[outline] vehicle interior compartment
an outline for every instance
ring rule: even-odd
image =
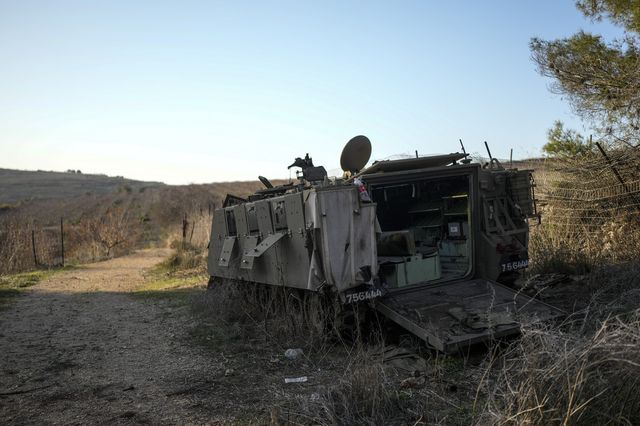
[[[369,189],[373,200],[377,205],[377,217],[382,232],[379,236],[377,245],[380,274],[387,286],[394,288],[465,277],[470,272],[472,247],[471,234],[469,229],[470,219],[469,197],[470,180],[468,175],[434,179],[419,179],[407,182],[371,185]]]

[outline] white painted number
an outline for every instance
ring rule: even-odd
[[[526,268],[528,267],[528,259],[524,259],[526,260],[520,260],[501,264],[502,270],[502,272],[513,271]]]
[[[374,290],[369,290],[356,293],[347,294],[346,297],[347,303],[355,303],[363,301],[382,296],[382,292],[379,288]]]

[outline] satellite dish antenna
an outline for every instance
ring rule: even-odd
[[[360,135],[352,138],[344,147],[341,155],[340,162],[342,170],[346,172],[356,173],[362,170],[370,159],[372,149],[370,141],[366,136]]]

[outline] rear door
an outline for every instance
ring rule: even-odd
[[[466,346],[495,338],[519,333],[522,324],[562,317],[564,313],[560,310],[495,282],[484,279],[473,280],[427,286],[387,295],[376,301],[376,309],[384,315],[424,341],[434,349],[447,353],[452,353]]]

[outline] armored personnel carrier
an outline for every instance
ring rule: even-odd
[[[297,158],[288,168],[297,168],[297,181],[275,187],[264,177],[259,178],[266,187],[245,199],[228,194],[222,207],[214,211],[209,250],[208,268],[212,285],[226,281],[242,285],[283,286],[322,294],[339,299],[344,305],[367,304],[441,352],[453,352],[465,346],[497,337],[518,333],[523,322],[545,320],[563,315],[558,309],[506,287],[528,263],[528,219],[536,216],[533,179],[530,170],[505,169],[495,158],[485,165],[471,162],[465,152],[376,162],[365,168],[371,153],[371,144],[365,136],[356,136],[346,145],[341,156],[342,177],[329,178],[323,166],[314,166],[311,157]]]

